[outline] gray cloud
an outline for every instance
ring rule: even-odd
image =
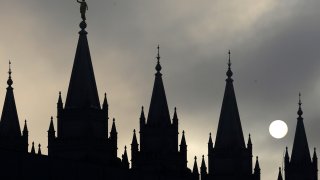
[[[224,90],[227,50],[231,48],[236,93],[245,137],[251,132],[254,145],[254,154],[259,155],[263,179],[276,179],[278,166],[281,166],[283,149],[287,146],[292,147],[296,118],[298,91],[302,92],[305,122],[310,148],[319,146],[318,136],[319,118],[317,103],[320,98],[319,59],[320,26],[318,22],[320,2],[316,0],[295,1],[260,0],[227,1],[218,0],[184,1],[186,0],[169,1],[121,0],[109,1],[89,2],[88,21],[89,41],[98,88],[101,97],[107,91],[110,107],[110,117],[116,117],[119,131],[119,155],[123,150],[123,146],[130,144],[133,129],[138,127],[138,120],[141,106],[149,106],[154,74],[156,44],[160,44],[165,87],[171,112],[176,105],[180,122],[180,130],[186,130],[189,158],[189,167],[193,166],[192,157],[207,154],[206,149],[209,131],[215,135]],[[78,36],[80,17],[78,6],[74,1],[45,1],[33,0],[25,1],[13,0],[2,2],[0,17],[2,24],[0,48],[0,85],[2,81],[0,101],[4,99],[7,75],[7,60],[12,58],[15,94],[21,123],[27,117],[30,131],[30,140],[46,144],[46,133],[51,115],[55,115],[58,91],[66,95]],[[284,119],[289,125],[289,135],[280,140],[272,139],[268,133],[269,123],[275,119]]]

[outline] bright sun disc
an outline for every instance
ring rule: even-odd
[[[286,123],[284,121],[280,120],[276,120],[272,122],[269,127],[269,131],[271,136],[277,139],[281,139],[282,138],[286,135],[288,131],[288,127]]]

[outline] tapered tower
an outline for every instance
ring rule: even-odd
[[[117,133],[114,121],[109,136],[108,123],[108,110],[109,106],[107,100],[106,93],[101,107],[96,84],[87,37],[86,22],[82,21],[80,24],[79,38],[75,55],[72,71],[65,103],[63,103],[61,92],[59,95],[57,105],[57,132],[55,132],[53,119],[51,119],[48,134],[48,152],[49,156],[62,158],[65,159],[72,159],[80,161],[100,163],[112,166],[121,166],[121,161],[117,156]]]
[[[316,180],[318,179],[318,175],[317,173],[318,169],[317,164],[317,157],[315,149],[314,152],[312,160],[311,158],[307,138],[302,115],[303,115],[301,98],[301,94],[299,92],[298,114],[296,129],[295,134],[292,151],[291,158],[291,160],[288,151],[287,147],[286,149],[286,153],[284,159],[285,165],[284,169],[285,173],[285,180]]]
[[[136,179],[155,179],[178,180],[196,180],[187,165],[187,145],[184,132],[183,131],[180,146],[178,143],[178,114],[175,107],[173,118],[171,121],[164,85],[161,72],[162,68],[160,61],[159,47],[158,45],[157,63],[155,68],[156,70],[154,83],[150,105],[147,119],[145,118],[143,106],[142,108],[140,118],[140,150],[139,150],[136,136],[134,132],[131,148],[132,155],[131,160],[133,169],[135,170],[134,177]]]
[[[5,149],[11,151],[25,152],[26,154],[28,151],[28,136],[29,134],[27,126],[26,121],[22,133],[21,130],[18,115],[12,86],[13,84],[11,67],[11,63],[9,60],[9,76],[7,82],[8,87],[5,89],[7,89],[4,103],[1,117],[0,126],[0,147],[1,149]]]
[[[231,67],[230,55],[231,55],[229,50],[229,58],[225,91],[224,94],[221,110],[218,127],[215,142],[215,144],[213,144],[210,133],[208,148],[208,174],[204,173],[202,175],[202,180],[231,180],[235,179],[240,180],[260,180],[260,167],[258,170],[259,164],[256,165],[255,173],[253,175],[252,158],[252,146],[251,137],[249,136],[248,143],[246,147],[242,129],[241,124],[232,78],[233,74]]]

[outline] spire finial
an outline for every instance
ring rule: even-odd
[[[8,72],[9,76],[7,82],[7,83],[9,86],[10,88],[13,83],[11,76],[12,73],[11,68],[11,62],[9,59],[9,71]]]
[[[303,112],[301,108],[302,103],[301,100],[301,94],[299,91],[299,103],[298,101],[299,108],[297,114],[299,115],[299,119],[300,117],[301,119]]]
[[[228,70],[226,74],[228,77],[228,79],[232,79],[231,78],[233,74],[233,72],[231,70],[231,52],[229,49],[228,54]]]
[[[157,58],[156,56],[157,60],[157,64],[155,69],[156,69],[158,73],[160,72],[162,68],[160,64],[160,47],[158,44],[157,49]]]
[[[229,49],[228,54],[229,58],[228,59],[228,65],[230,69],[231,63],[231,51]]]

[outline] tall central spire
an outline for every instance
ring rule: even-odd
[[[245,146],[244,138],[241,125],[236,98],[233,85],[233,81],[232,77],[233,73],[231,70],[231,59],[230,61],[231,54],[229,49],[228,56],[229,54],[228,65],[228,69],[226,75],[227,75],[226,84],[223,101],[222,104],[217,133],[215,145],[215,148],[226,148],[237,147],[244,148]]]
[[[292,150],[291,163],[309,163],[311,160],[311,158],[308,143],[304,125],[303,118],[302,116],[303,112],[301,108],[302,103],[301,102],[301,95],[299,92],[299,101],[298,106],[299,106],[297,114],[298,114],[296,130],[294,140],[293,148]]]
[[[148,115],[147,123],[150,124],[154,125],[158,125],[162,124],[169,125],[171,124],[170,116],[168,107],[167,102],[165,91],[162,78],[161,70],[162,68],[160,64],[160,54],[159,52],[160,48],[158,44],[157,51],[158,49],[157,58],[157,64],[155,68],[156,70],[155,78],[152,96]]]
[[[86,22],[82,21],[80,24],[81,31],[79,33],[79,38],[76,52],[73,67],[67,96],[66,101],[65,108],[81,108],[88,107],[101,109],[100,105],[97,88],[93,69],[87,37],[87,33],[85,29],[87,26]]]

